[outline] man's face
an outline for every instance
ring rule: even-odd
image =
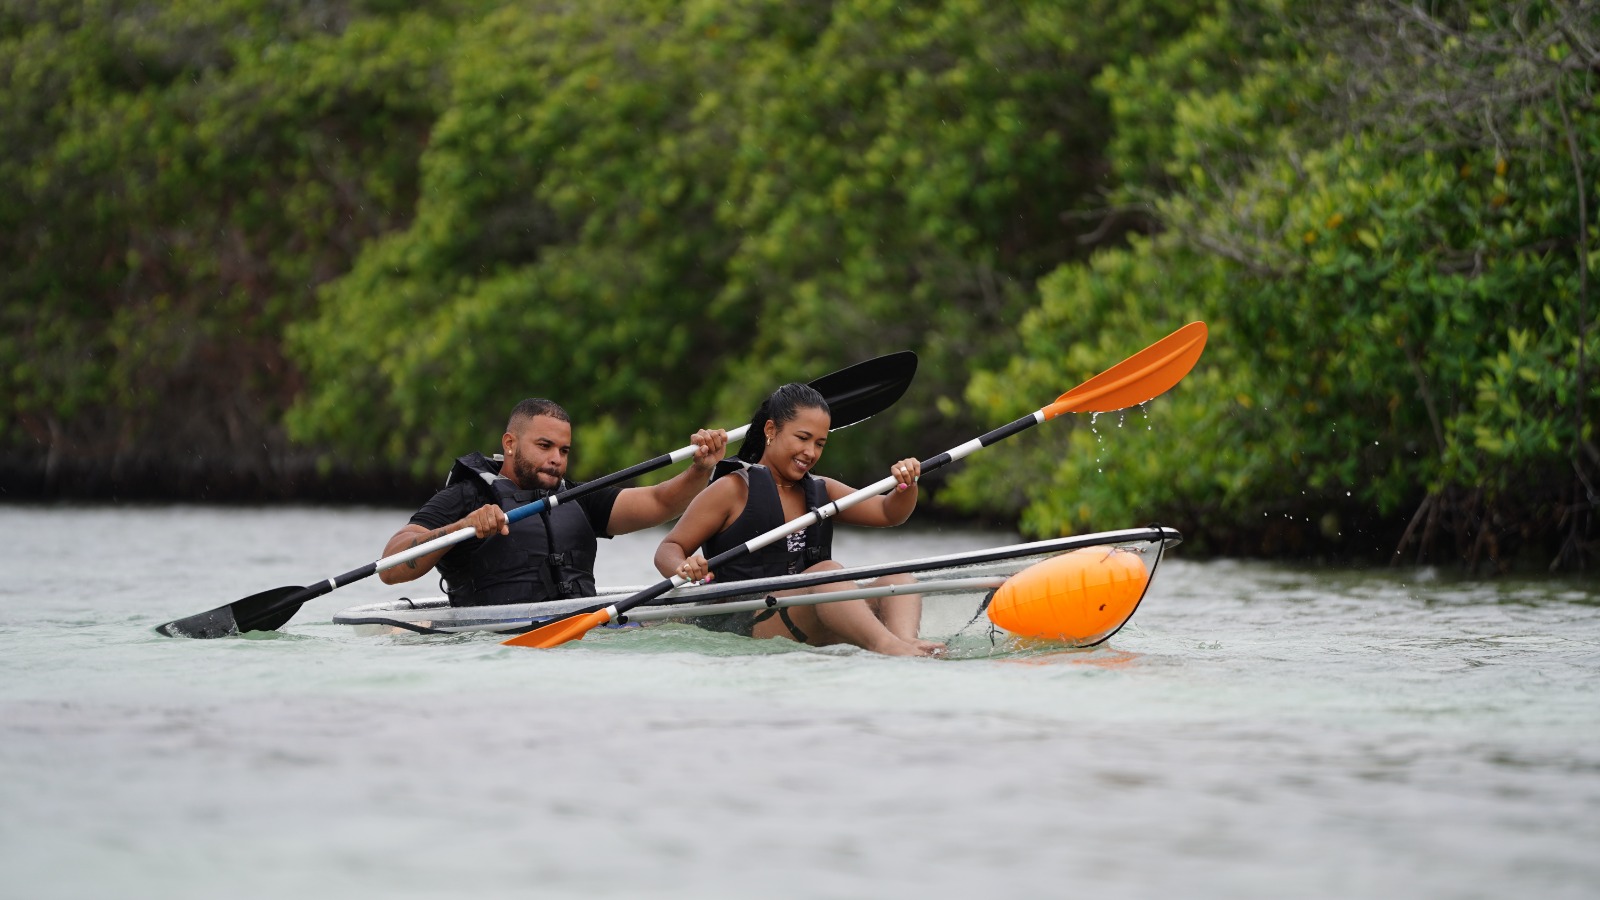
[[[535,416],[524,420],[516,432],[508,432],[503,436],[502,443],[505,460],[501,473],[511,478],[521,490],[554,490],[565,476],[572,442],[570,423],[548,416]]]

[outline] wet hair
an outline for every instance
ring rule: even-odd
[[[780,428],[797,417],[802,409],[819,409],[831,415],[828,404],[821,394],[807,384],[789,383],[774,391],[761,405],[754,414],[739,454],[739,459],[752,464],[760,462],[767,443],[764,428],[766,422],[771,421]]]
[[[553,401],[543,398],[529,398],[521,401],[514,407],[508,419],[506,432],[515,433],[520,422],[538,416],[549,416],[561,421],[570,423],[571,419],[567,411]]]

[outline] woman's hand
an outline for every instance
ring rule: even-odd
[[[687,581],[697,583],[711,580],[713,576],[708,567],[707,561],[703,555],[696,553],[688,558],[675,569],[674,575]]]
[[[897,492],[913,489],[920,476],[921,468],[920,461],[915,458],[907,458],[895,463],[891,468],[891,473],[898,483],[894,486]]]

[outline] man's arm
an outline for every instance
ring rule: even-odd
[[[396,533],[387,543],[382,555],[387,557],[464,528],[474,528],[477,538],[481,539],[496,533],[509,534],[509,526],[505,512],[493,504],[486,504],[454,523],[431,530],[417,524],[409,524]],[[452,545],[380,572],[379,577],[386,584],[409,582],[431,571],[443,556],[458,545]]]
[[[707,485],[717,462],[723,458],[727,443],[726,431],[702,429],[690,438],[696,449],[692,465],[684,472],[658,485],[624,489],[617,495],[609,521],[605,527],[606,533],[613,535],[625,534],[662,524],[682,514],[689,504]]]

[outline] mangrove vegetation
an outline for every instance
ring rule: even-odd
[[[1198,552],[1578,570],[1600,561],[1600,380],[1594,224],[1600,169],[1600,2],[1544,0],[930,2],[745,0],[171,0],[21,0],[0,13],[0,497],[28,498],[362,499],[412,505],[460,453],[495,447],[508,408],[525,395],[551,396],[576,415],[576,474],[594,476],[679,446],[697,426],[741,424],[769,389],[896,349],[920,354],[918,382],[894,410],[837,436],[823,468],[858,483],[900,455],[930,455],[1029,411],[1189,320],[1210,323],[1207,354],[1177,389],[1143,408],[1063,422],[975,458],[931,488],[928,514],[1007,523],[1041,536],[1160,522],[1180,527]]]

